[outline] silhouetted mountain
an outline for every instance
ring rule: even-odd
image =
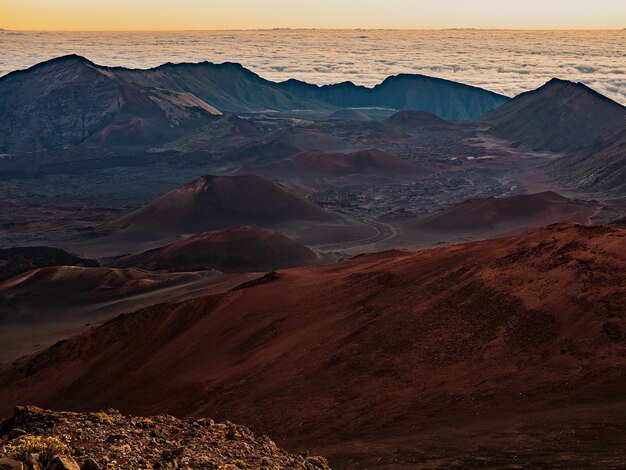
[[[142,86],[123,80],[112,71],[77,56],[66,56],[41,63],[23,71],[14,72],[0,78],[0,151],[21,152],[63,147],[88,142],[107,145],[132,145],[157,143],[179,135],[186,130],[196,127],[220,112],[191,93]]]
[[[456,120],[473,120],[509,101],[507,97],[478,88],[446,80],[421,75],[401,74],[389,77],[379,84],[371,88],[356,85],[350,82],[321,86],[314,85],[292,79],[279,84],[280,87],[295,96],[311,100],[316,99],[343,108],[378,107],[401,110],[407,109],[431,112],[445,119]]]
[[[619,130],[606,135],[591,145],[563,157],[550,165],[548,171],[566,184],[580,189],[592,191],[612,192],[620,194],[626,194],[626,125]]]
[[[582,84],[554,79],[543,86],[533,91],[521,94],[508,103],[484,116],[481,121],[492,125],[490,132],[498,137],[539,150],[548,150],[558,152],[570,152],[590,145],[607,134],[626,126],[626,108]]]
[[[120,68],[106,68],[126,81],[149,87],[155,87],[191,93],[208,102],[224,112],[237,113],[247,113],[277,110],[309,109],[324,108],[321,102],[308,102],[281,90],[275,82],[268,81],[237,63],[226,62],[221,64],[202,62],[198,63],[164,64],[155,68],[144,70]]]
[[[361,107],[383,107],[393,109],[414,109],[428,111],[449,119],[474,119],[508,101],[506,97],[477,88],[449,81],[417,75],[401,75],[389,78],[372,89],[348,83],[319,87],[294,80],[278,83],[266,80],[238,64],[230,63],[166,64],[152,69],[142,70],[99,66],[82,57],[71,55],[50,60],[21,71],[17,71],[0,78],[0,151],[19,152],[76,145],[86,141],[110,145],[121,144],[155,144],[175,137],[183,131],[197,127],[219,111],[236,113],[287,112],[315,111],[327,114],[338,108]]]

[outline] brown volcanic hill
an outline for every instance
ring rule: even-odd
[[[297,153],[304,151],[314,150],[327,151],[337,151],[347,149],[347,144],[331,135],[316,129],[312,129],[293,127],[271,132],[259,140],[246,145],[239,149],[229,154],[226,158],[230,161],[245,161],[257,163],[270,162],[284,159]]]
[[[152,232],[181,234],[252,225],[270,227],[291,221],[305,220],[325,221],[337,219],[335,215],[293,193],[283,186],[260,176],[243,175],[241,176],[204,176],[174,190],[151,203],[115,221],[110,228],[117,230],[123,229],[148,234]]]
[[[0,249],[0,281],[2,281],[36,268],[62,265],[73,266],[96,267],[100,265],[97,261],[81,258],[61,249],[52,247],[40,246],[34,246],[30,247],[15,247],[4,249]]]
[[[400,111],[383,120],[385,127],[398,130],[405,130],[413,128],[449,127],[456,125],[453,123],[445,120],[434,114],[425,111],[403,110],[405,111]]]
[[[249,279],[247,274],[229,276],[219,275],[215,270],[193,273],[152,273],[136,269],[120,269],[65,266],[38,268],[0,283],[0,363],[37,351],[97,323],[122,313],[163,302],[192,297],[200,290],[205,294],[213,289],[230,288]]]
[[[166,287],[199,279],[199,275],[188,273],[172,274],[150,273],[137,269],[116,269],[104,267],[52,266],[33,270],[4,281],[0,283],[0,323],[39,320],[45,310],[57,306],[65,311],[70,316],[73,312],[72,308],[84,305],[111,302],[135,295],[158,290]]]
[[[548,190],[542,193],[516,195],[511,197],[472,199],[461,204],[429,217],[417,223],[418,227],[431,231],[444,232],[489,233],[493,235],[499,233],[509,233],[559,222],[587,222],[594,210]]]
[[[16,408],[13,416],[0,424],[0,465],[4,468],[32,468],[34,463],[36,468],[75,470],[79,468],[88,470],[114,467],[126,469],[147,468],[225,469],[268,469],[272,468],[312,470],[329,469],[325,457],[290,454],[280,449],[267,436],[255,437],[248,428],[228,422],[216,424],[212,419],[180,420],[170,416],[135,417],[123,415],[115,410],[86,414],[50,411],[30,406]],[[29,455],[29,448],[36,456]]]
[[[158,143],[175,137],[184,131],[198,126],[220,114],[216,109],[190,93],[140,86],[135,83],[125,81],[110,70],[96,65],[82,57],[71,55],[41,63],[27,70],[15,72],[0,78],[0,150],[7,152],[24,152],[78,145],[85,142],[112,145],[134,145]]]
[[[597,139],[626,125],[626,108],[580,83],[554,79],[536,90],[519,95],[511,101],[482,117],[480,121],[491,125],[490,133],[502,138],[539,150],[548,150],[558,152],[570,152],[593,144]]]
[[[164,270],[187,271],[211,268],[224,272],[272,271],[278,269],[316,264],[332,261],[332,257],[321,254],[275,231],[248,226],[227,230],[201,233],[164,247],[148,251],[138,255],[125,257],[115,262],[116,267],[135,267],[151,270]]]
[[[406,176],[426,173],[425,170],[402,160],[386,152],[376,149],[367,149],[343,154],[331,154],[320,151],[310,151],[298,153],[288,159],[257,167],[254,170],[270,175],[286,177],[298,177],[302,179],[347,177],[356,175],[381,177]]]
[[[270,282],[174,305],[161,305],[118,318],[49,349],[0,368],[0,410],[6,415],[18,401],[84,411],[113,405],[128,413],[170,413],[180,416],[226,416],[274,436],[281,445],[326,453],[337,468],[506,468],[512,462],[523,468],[595,468],[624,468],[626,457],[621,430],[626,418],[626,318],[626,230],[606,226],[556,225],[515,237],[414,252],[396,251],[362,257],[332,265],[283,271]]]
[[[566,184],[588,191],[612,192],[618,194],[626,194],[626,125],[615,132],[608,134],[591,145],[559,159],[548,166],[548,171]]]

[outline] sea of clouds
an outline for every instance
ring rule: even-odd
[[[237,62],[268,79],[278,81],[294,78],[318,84],[334,83],[349,80],[358,84],[373,86],[388,76],[400,73],[416,73],[449,79],[481,87],[510,96],[536,88],[553,77],[582,82],[621,103],[626,105],[626,30],[602,31],[499,31],[465,30],[411,31],[379,30],[258,30],[254,31],[233,31],[129,33],[23,32],[0,31],[0,75],[58,56],[73,53],[84,56],[99,64],[143,68],[153,67],[166,62]]]

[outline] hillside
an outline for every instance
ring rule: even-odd
[[[439,117],[431,113],[420,111],[400,111],[383,120],[384,126],[391,129],[404,130],[419,128],[444,127],[454,126],[454,124]]]
[[[278,448],[268,436],[256,437],[248,428],[228,422],[216,423],[212,419],[182,420],[169,416],[136,417],[123,415],[116,410],[102,411],[86,414],[52,411],[30,406],[21,406],[16,408],[13,416],[0,424],[0,467],[5,468],[40,468],[66,470],[94,470],[104,468],[178,468],[239,470],[243,469],[280,468],[311,470],[330,469],[324,457],[290,454]]]
[[[179,92],[152,87],[143,87],[133,83],[126,82],[110,71],[78,56],[65,56],[36,65],[27,70],[10,73],[0,78],[0,152],[26,152],[89,143],[95,145],[150,145],[171,139],[212,119],[221,113],[212,106],[186,91]]]
[[[112,70],[125,81],[135,82],[144,86],[162,88],[182,92],[189,92],[208,102],[224,112],[235,113],[248,113],[300,109],[332,109],[329,105],[316,100],[311,101],[294,96],[280,89],[275,82],[268,81],[237,63],[227,62],[220,64],[203,62],[199,63],[183,63],[179,64],[167,63],[155,68],[144,70],[128,69],[119,67]]]
[[[289,158],[257,167],[253,167],[254,171],[285,178],[292,178],[296,177],[303,180],[314,179],[326,179],[356,176],[368,176],[378,178],[406,176],[421,174],[425,171],[386,152],[376,149],[365,149],[350,153],[334,154],[316,151],[301,152]]]
[[[510,233],[560,222],[587,222],[594,210],[577,203],[555,193],[550,191],[542,193],[517,195],[509,197],[473,199],[434,215],[417,223],[418,228],[445,233],[481,233],[485,235],[494,236],[500,233]]]
[[[228,162],[261,163],[279,161],[303,151],[317,150],[324,151],[335,151],[344,150],[349,144],[321,130],[295,127],[291,127],[272,132],[255,141],[245,145],[228,155]]]
[[[506,102],[508,98],[477,88],[453,82],[422,76],[403,75],[389,78],[372,89],[353,85],[341,84],[322,87],[295,81],[277,83],[266,80],[238,64],[230,63],[167,64],[147,70],[100,66],[80,56],[70,55],[43,62],[28,69],[10,73],[0,78],[0,151],[12,153],[62,148],[86,143],[103,146],[148,146],[174,140],[203,126],[221,112],[234,113],[314,113],[324,117],[341,108],[360,107],[382,107],[392,109],[415,109],[428,111],[448,119],[474,119]]]
[[[222,276],[215,271],[170,273],[153,273],[134,268],[128,269],[97,268],[66,266],[57,266],[37,269],[20,275],[0,283],[0,363],[14,360],[19,357],[52,345],[58,341],[122,313],[164,302],[193,297],[196,291],[200,291],[205,295],[215,289],[231,288],[248,279],[248,275]]]
[[[357,109],[345,108],[347,109],[340,109],[332,113],[327,117],[329,120],[348,121],[370,121],[374,120],[362,111]]]
[[[101,304],[118,301],[122,299],[199,279],[201,276],[189,273],[171,274],[148,273],[138,269],[117,269],[102,267],[56,266],[32,270],[0,283],[0,323],[47,321],[44,312],[48,309],[55,307],[62,311],[61,315],[71,317],[76,308],[91,304]]]
[[[555,176],[565,184],[587,191],[608,192],[619,194],[626,194],[626,125],[615,132],[609,134],[595,142],[591,145],[561,158],[548,166],[548,172]]]
[[[37,268],[63,265],[70,266],[99,267],[98,261],[83,259],[59,248],[40,246],[33,246],[31,247],[15,247],[4,249],[0,249],[0,282],[30,270]]]
[[[392,109],[413,109],[431,112],[444,118],[465,120],[474,119],[490,111],[509,100],[507,97],[475,87],[427,76],[405,74],[389,77],[381,83],[372,88],[354,85],[350,82],[319,86],[292,79],[281,83],[272,82],[262,78],[238,64],[229,63],[215,64],[205,62],[197,64],[168,64],[149,70],[118,70],[126,79],[145,85],[190,92],[226,112],[258,112],[270,110],[280,110],[284,111],[303,110],[325,111],[340,108],[384,107]]]
[[[590,145],[607,134],[626,126],[626,108],[582,84],[557,79],[553,79],[543,86],[531,92],[523,93],[501,107],[482,117],[480,121],[491,126],[490,133],[496,136],[534,149],[568,153]]]
[[[589,468],[601,460],[603,468],[624,468],[626,457],[619,432],[626,416],[624,395],[626,358],[626,273],[626,230],[605,226],[556,225],[515,237],[414,252],[396,251],[359,257],[333,265],[283,271],[254,285],[173,305],[160,305],[122,316],[46,350],[0,368],[0,411],[7,416],[15,404],[26,402],[59,409],[92,410],[113,406],[127,413],[155,414],[156,410],[181,416],[229,418],[274,436],[281,445],[326,454],[337,468],[404,466],[410,468],[502,468],[505,462],[531,468]]]
[[[202,176],[187,184],[170,192],[151,203],[113,222],[108,228],[114,231],[123,230],[155,235],[159,233],[185,234],[251,225],[255,225],[266,228],[292,221],[327,221],[337,219],[335,215],[293,193],[283,186],[263,177],[242,175],[244,176]]]
[[[158,249],[151,250],[138,255],[125,257],[116,261],[115,267],[135,267],[150,270],[162,270],[189,271],[212,268],[224,272],[271,271],[279,269],[317,264],[332,261],[332,257],[319,254],[307,247],[275,231],[253,227],[243,227],[227,230],[201,233]]]

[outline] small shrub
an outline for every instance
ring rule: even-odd
[[[91,420],[100,424],[108,426],[112,426],[116,423],[115,422],[114,418],[102,411],[98,412],[92,413],[88,416],[90,416]]]
[[[240,459],[233,459],[230,463],[238,467],[239,469],[244,470],[248,468],[247,464],[244,460]]]
[[[321,456],[311,456],[306,458],[306,461],[314,465],[315,466],[324,470],[330,470],[330,466],[328,461],[325,457]]]
[[[202,418],[198,418],[200,419],[196,420],[196,423],[201,426],[208,426],[206,427],[212,426],[215,424],[213,420],[212,419]]]
[[[143,418],[141,422],[141,426],[144,428],[150,428],[154,427],[154,422],[152,419],[148,418]]]
[[[48,437],[28,435],[23,435],[13,443],[6,445],[6,454],[12,458],[23,461],[31,454],[40,454],[42,461],[46,462],[50,460],[56,455],[65,453],[67,446],[61,441],[54,437]]]

